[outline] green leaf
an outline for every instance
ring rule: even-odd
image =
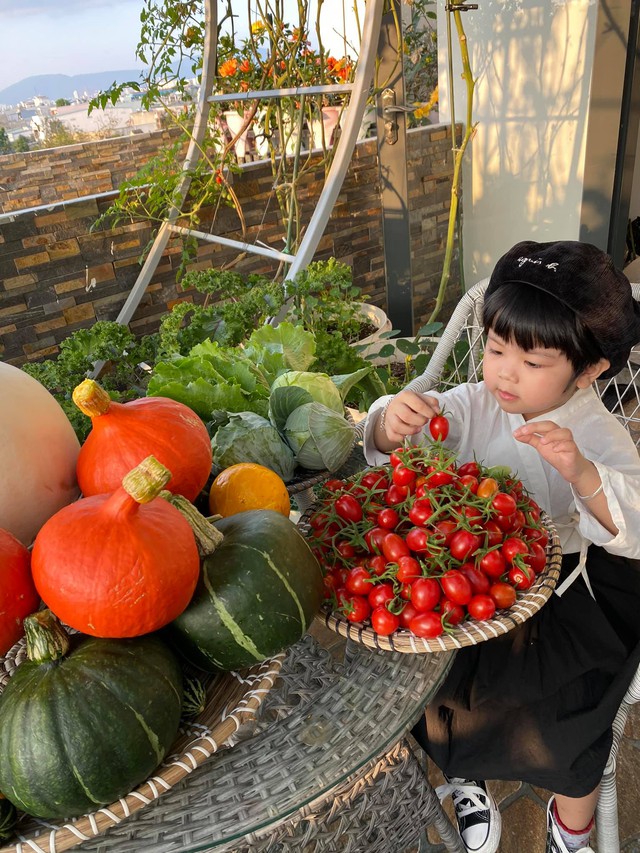
[[[370,374],[372,370],[372,366],[367,366],[348,374],[343,374],[330,376],[332,380],[340,392],[343,402],[344,402],[351,388],[358,384],[360,381]]]
[[[281,432],[284,428],[289,415],[297,408],[305,403],[314,402],[311,394],[303,388],[296,386],[282,386],[273,389],[269,399],[269,418],[272,424]]]
[[[407,355],[416,355],[420,353],[420,348],[418,344],[411,340],[399,339],[396,344],[398,350],[403,353]]]

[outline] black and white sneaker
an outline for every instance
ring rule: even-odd
[[[545,849],[546,853],[595,853],[590,846],[584,846],[576,850],[571,851],[563,839],[554,817],[553,812],[554,797],[550,798],[547,808],[547,840]]]
[[[468,853],[494,853],[498,849],[501,833],[501,815],[493,798],[488,791],[484,782],[445,776],[447,784],[437,787],[436,792],[441,801],[451,794],[460,835]]]

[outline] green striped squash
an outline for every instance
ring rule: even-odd
[[[91,638],[78,635],[70,639],[50,611],[40,611],[24,619],[28,659],[19,665],[0,697],[0,790],[17,808],[37,817],[64,819],[84,814],[127,794],[152,773],[161,762],[176,737],[180,718],[182,694],[182,677],[179,661],[166,644],[154,635],[125,640]]]
[[[270,510],[252,510],[217,520],[214,525],[225,537],[213,553],[203,559],[200,578],[194,596],[184,612],[169,626],[170,636],[178,649],[190,662],[206,670],[231,670],[245,668],[281,652],[303,636],[320,606],[323,593],[322,572],[318,562],[294,524],[281,514]]]

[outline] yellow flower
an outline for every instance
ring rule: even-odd
[[[263,20],[257,20],[251,24],[251,33],[257,36],[261,35],[265,30],[266,26]]]
[[[418,105],[414,111],[413,114],[416,119],[421,119],[426,118],[438,103],[438,88],[436,85],[431,95],[428,102]]]

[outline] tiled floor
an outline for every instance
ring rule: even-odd
[[[545,853],[546,805],[549,795],[548,791],[514,783],[490,783],[491,790],[500,806],[503,822],[502,838],[498,853]],[[617,786],[619,802],[620,839],[621,853],[640,853],[640,706],[635,706],[631,710],[618,758],[617,773]],[[430,831],[427,839],[423,839],[415,853],[440,853],[446,848],[438,842],[436,834]],[[442,777],[437,768],[430,766],[429,773],[433,786],[443,783]],[[452,819],[451,803],[449,799],[444,804],[447,812]],[[597,853],[597,846],[594,838],[591,845]]]

